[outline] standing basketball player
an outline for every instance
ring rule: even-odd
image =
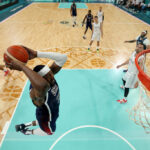
[[[117,102],[122,103],[126,103],[127,101],[127,97],[129,93],[129,89],[131,88],[135,88],[135,86],[138,86],[138,69],[136,68],[135,61],[136,55],[142,51],[142,50],[146,49],[146,46],[142,43],[138,43],[135,50],[132,54],[130,58],[130,59],[127,60],[123,63],[117,66],[117,68],[119,68],[123,66],[128,64],[128,69],[122,80],[123,80],[123,86],[120,87],[124,89],[124,98],[120,100],[117,100]],[[143,68],[144,70],[145,59],[145,55],[143,55],[139,57],[138,62],[142,70]]]
[[[76,24],[77,10],[77,8],[74,0],[73,3],[71,6],[70,13],[72,17],[73,21],[73,26],[72,24],[73,28]]]
[[[30,49],[26,47],[24,47],[28,52],[30,60],[36,58],[48,58],[54,60],[54,62],[50,67],[42,65],[37,66],[32,70],[26,66],[21,63],[11,60],[11,63],[6,63],[6,64],[9,68],[14,70],[23,71],[30,81],[31,82],[30,89],[30,96],[34,105],[36,106],[36,118],[37,120],[24,124],[22,124],[16,125],[16,129],[17,133],[19,131],[26,135],[32,135],[30,134],[37,135],[51,135],[55,132],[56,128],[56,121],[59,115],[59,105],[60,101],[59,97],[59,87],[54,77],[55,74],[59,72],[63,65],[66,61],[67,60],[67,56],[63,54],[52,52],[45,52],[35,51]],[[30,126],[36,126],[39,125],[39,128],[31,130],[27,128]]]
[[[88,14],[85,16],[83,21],[82,26],[84,25],[86,19],[86,28],[84,34],[83,39],[87,39],[86,38],[85,36],[88,29],[89,27],[92,31],[92,27],[93,15],[91,14],[91,10],[88,10]]]
[[[136,38],[136,39],[128,41],[125,41],[125,43],[131,43],[136,42],[136,44],[141,43],[142,42],[146,47],[146,49],[149,49],[150,47],[150,42],[147,38],[146,35],[148,34],[147,30],[146,30],[142,31],[142,33],[137,37]]]
[[[98,21],[101,23],[103,23],[104,19],[104,14],[102,10],[102,7],[99,7],[99,10],[97,14],[98,18]]]
[[[98,23],[98,18],[96,15],[94,18],[94,21],[92,29],[92,36],[89,46],[88,50],[90,50],[92,44],[95,39],[97,40],[97,48],[96,48],[98,53],[99,49],[100,39],[100,36],[103,37],[103,24],[99,22]]]

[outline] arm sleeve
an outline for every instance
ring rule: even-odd
[[[61,67],[63,66],[67,59],[67,55],[59,53],[53,52],[42,52],[38,51],[37,53],[37,57],[44,58],[46,58],[54,60],[57,65]]]

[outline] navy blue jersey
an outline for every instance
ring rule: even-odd
[[[72,12],[72,16],[77,16],[77,14],[76,5],[74,4],[72,4],[71,8]]]
[[[50,134],[56,130],[56,121],[59,115],[59,111],[60,97],[59,88],[57,82],[55,81],[53,85],[54,86],[51,86],[47,93],[45,97],[45,103],[40,107],[36,107],[36,118],[38,122],[41,129],[47,133]],[[30,85],[30,90],[32,87],[32,85]]]
[[[139,36],[136,43],[137,43],[138,46],[139,43],[143,43],[144,45],[144,40],[148,39],[146,38],[147,37],[143,38],[140,36]]]
[[[86,23],[88,24],[92,24],[93,16],[92,14],[87,14],[87,19]]]

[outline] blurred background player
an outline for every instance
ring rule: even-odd
[[[4,76],[7,76],[9,73],[9,71],[10,70],[6,69],[5,65],[0,65],[0,70],[4,71]]]
[[[148,37],[146,37],[148,33],[147,30],[142,31],[141,33],[136,39],[128,41],[125,41],[125,43],[131,43],[136,42],[136,44],[141,43],[142,42],[146,47],[146,49],[150,49],[150,41],[146,38]]]
[[[122,103],[126,103],[127,101],[127,97],[129,93],[129,88],[134,88],[138,86],[138,70],[135,64],[135,59],[137,54],[141,52],[142,50],[146,49],[146,46],[142,43],[138,43],[135,50],[132,54],[130,58],[130,59],[127,60],[123,63],[117,66],[117,68],[119,68],[123,66],[128,64],[128,69],[125,75],[124,74],[122,81],[123,79],[123,86],[120,87],[123,89],[124,89],[124,98],[119,100],[117,100],[117,102]],[[143,55],[139,57],[138,62],[141,68],[142,69],[144,70],[145,59],[145,55]]]
[[[89,27],[92,31],[92,29],[93,15],[91,14],[91,10],[88,10],[88,14],[85,16],[82,24],[83,27],[86,19],[86,28],[84,34],[83,39],[87,39],[86,38],[85,36],[88,29]]]
[[[104,19],[104,14],[102,10],[102,7],[99,7],[99,10],[97,14],[98,18],[98,21],[102,23],[103,23]]]
[[[72,6],[71,4],[70,13],[71,14],[73,21],[73,26],[72,24],[73,28],[76,24],[77,10],[76,5],[74,0]]]
[[[9,68],[14,70],[23,71],[30,81],[31,82],[30,89],[30,99],[31,97],[33,103],[36,107],[36,118],[37,120],[24,124],[22,124],[16,125],[16,129],[17,133],[19,131],[26,135],[32,135],[30,134],[43,136],[46,135],[51,135],[55,132],[56,128],[56,121],[59,115],[59,105],[60,101],[59,88],[57,83],[54,77],[55,74],[58,73],[66,61],[68,57],[64,54],[62,54],[54,52],[41,52],[32,50],[26,47],[23,47],[28,51],[30,60],[38,57],[39,58],[48,58],[54,60],[54,62],[50,67],[42,65],[37,66],[32,70],[23,64],[15,61],[11,60],[11,62],[6,64]],[[40,128],[30,130],[30,129],[27,128],[30,126],[37,126],[35,125],[39,125]]]
[[[97,45],[96,50],[99,51],[100,37],[100,36],[103,37],[103,27],[102,23],[98,22],[98,16],[95,16],[94,18],[94,22],[92,28],[92,36],[89,46],[88,50],[90,50],[91,47],[94,40],[96,39],[97,41]]]

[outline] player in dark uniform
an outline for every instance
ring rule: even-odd
[[[84,17],[82,25],[83,27],[86,19],[86,28],[84,34],[83,39],[87,39],[86,38],[85,36],[88,29],[89,28],[90,28],[92,32],[92,28],[93,16],[91,13],[91,10],[88,10],[88,14]]]
[[[126,41],[124,42],[127,43],[131,43],[136,42],[136,45],[140,44],[138,43],[143,43],[146,47],[148,50],[150,47],[150,41],[146,38],[148,37],[146,37],[148,33],[147,30],[146,30],[142,31],[142,33],[137,37],[135,38],[137,39]]]
[[[25,124],[22,124],[16,125],[16,129],[17,133],[19,131],[26,135],[32,135],[30,134],[37,135],[51,135],[55,132],[56,128],[56,121],[59,115],[59,105],[60,101],[59,97],[59,88],[57,83],[54,77],[55,74],[60,71],[61,68],[66,61],[68,57],[64,54],[62,54],[54,52],[41,52],[32,50],[26,47],[23,47],[28,51],[30,60],[38,57],[43,58],[48,58],[54,60],[54,62],[50,67],[42,65],[37,66],[32,70],[26,66],[19,62],[17,62],[13,60],[8,64],[6,62],[6,66],[14,70],[23,71],[30,81],[31,82],[30,89],[30,96],[34,105],[36,106],[36,120]],[[35,126],[39,124],[39,128],[35,129],[30,129],[27,127],[31,126]]]
[[[76,24],[76,20],[77,14],[77,8],[74,0],[73,3],[71,6],[70,13],[72,17],[73,21],[73,28]]]

